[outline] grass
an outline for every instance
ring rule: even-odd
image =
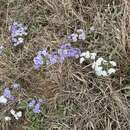
[[[0,44],[4,46],[5,48],[4,54],[0,58],[0,73],[1,91],[4,85],[10,85],[15,81],[20,83],[24,90],[20,94],[20,103],[17,109],[24,109],[24,117],[19,121],[12,120],[9,124],[2,119],[2,114],[3,114],[13,107],[10,103],[8,107],[0,106],[0,116],[1,130],[22,130],[26,129],[31,130],[103,130],[130,130],[130,36],[130,24],[129,22],[130,4],[128,0],[71,0],[0,0]],[[59,64],[52,66],[47,70],[43,69],[39,72],[35,71],[33,67],[33,58],[40,48],[47,47],[51,50],[57,48],[61,42],[65,41],[66,36],[78,28],[82,28],[88,32],[85,42],[83,43],[78,42],[73,44],[73,46],[78,47],[82,50],[88,50],[96,52],[100,55],[107,59],[111,59],[117,62],[118,66],[118,70],[115,75],[108,77],[97,77],[86,62],[81,66],[78,60],[67,60],[61,65]],[[28,32],[29,34],[26,39],[26,45],[22,48],[14,48],[11,44],[9,38],[8,25],[14,21],[18,21],[23,23],[28,26]],[[33,115],[26,107],[26,97],[35,97],[45,97],[48,101],[47,105],[42,108],[43,110],[41,114]],[[92,26],[96,29],[93,33],[89,31]]]

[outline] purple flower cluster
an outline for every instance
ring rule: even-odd
[[[38,101],[34,99],[32,99],[28,104],[28,105],[29,108],[33,108],[33,112],[36,113],[40,113],[41,111],[41,109],[40,108],[43,102],[43,101],[44,100],[40,99]]]
[[[3,92],[2,96],[0,96],[0,103],[5,104],[9,101],[7,100],[14,100],[14,97],[12,95],[10,90],[8,89],[10,88],[5,88]]]
[[[13,100],[14,98],[11,94],[11,90],[10,92],[9,88],[5,88],[3,94],[4,97],[8,99]]]
[[[71,47],[71,45],[69,44],[62,44],[58,50],[59,51],[53,51],[50,53],[47,52],[47,49],[43,49],[40,51],[39,51],[37,56],[35,57],[34,58],[34,65],[35,69],[39,69],[41,66],[41,65],[45,64],[46,65],[51,65],[55,64],[59,62],[59,63],[63,63],[63,61],[67,58],[78,58],[80,56],[81,52],[82,51],[78,48]]]
[[[86,39],[86,35],[84,30],[82,29],[78,29],[77,28],[76,33],[73,33],[68,36],[68,39],[72,41],[73,42],[78,42],[76,41],[80,40],[84,41]]]
[[[9,26],[9,30],[11,34],[11,40],[14,46],[16,46],[24,43],[24,36],[28,35],[27,34],[27,27],[26,27],[22,24],[21,23],[13,22],[12,25]]]
[[[71,47],[71,45],[69,44],[62,44],[60,47],[60,49],[58,49],[58,53],[60,57],[60,61],[62,62],[66,59],[64,58],[78,58],[80,56],[81,52],[82,51],[78,48]]]

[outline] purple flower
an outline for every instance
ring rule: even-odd
[[[72,46],[68,43],[66,44],[62,44],[60,45],[60,49],[66,49],[71,47]]]
[[[48,57],[50,64],[54,64],[58,62],[59,56],[58,57],[57,52],[52,52]]]
[[[33,112],[36,113],[40,113],[41,112],[41,108],[40,110],[42,104],[47,102],[46,101],[46,100],[41,99],[37,100],[33,99],[28,103],[28,107],[31,108],[33,108]]]
[[[17,42],[17,38],[13,37],[12,38],[12,42],[15,43]]]
[[[72,48],[68,50],[67,53],[68,57],[73,57],[78,58],[79,57],[81,53],[80,49],[76,48]]]
[[[33,112],[36,113],[40,113],[41,112],[40,108],[41,104],[42,103],[38,102],[33,109]]]
[[[39,69],[40,67],[43,63],[43,59],[41,55],[38,55],[35,57],[34,58],[33,62],[34,60],[34,65],[35,69]]]
[[[82,51],[78,48],[71,47],[71,45],[69,44],[61,44],[60,49],[59,47],[58,51],[54,51],[50,53],[47,52],[47,49],[43,49],[40,51],[39,51],[37,56],[35,57],[34,58],[35,69],[39,69],[40,67],[43,63],[43,59],[44,57],[46,61],[45,62],[47,66],[50,65],[51,65],[55,64],[59,62],[63,63],[63,61],[67,58],[78,58],[80,56],[81,52]]]
[[[11,94],[11,90],[10,92],[9,88],[5,88],[3,94],[3,96],[10,99],[12,95]]]
[[[34,106],[36,103],[36,99],[35,101],[34,99],[30,101],[28,105],[29,108],[35,107]]]
[[[43,56],[47,56],[48,54],[47,49],[42,49],[41,53]]]
[[[44,48],[38,52],[38,56],[39,55],[47,56],[48,54],[47,49],[44,49]]]
[[[27,27],[23,27],[25,26],[22,24],[20,24],[16,22],[14,22],[9,28],[10,33],[11,31],[11,36],[14,37],[25,35],[27,35],[26,30],[27,32]]]
[[[3,94],[4,97],[9,99],[12,100],[15,98],[11,95],[11,90],[10,92],[9,88],[5,88]]]
[[[61,60],[65,59],[66,58],[71,57],[74,58],[72,57],[76,58],[80,56],[81,52],[82,51],[78,48],[74,48],[69,45],[69,47],[67,43],[67,45],[65,44],[66,45],[62,45],[58,52],[59,52],[59,54],[61,58]]]
[[[42,65],[34,65],[35,70],[39,70],[41,66]]]

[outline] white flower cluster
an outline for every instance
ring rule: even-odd
[[[14,117],[17,121],[20,117],[22,117],[22,112],[20,111],[16,112],[14,109],[11,109],[10,112]],[[7,116],[5,117],[5,121],[10,121],[11,119],[11,117]]]
[[[112,61],[107,61],[105,60],[101,57],[99,58],[95,61],[93,62],[92,67],[95,71],[96,75],[101,76],[108,76],[116,72],[115,66],[116,68],[116,62]]]
[[[88,51],[81,53],[80,58],[80,64],[81,64],[86,60],[88,59],[95,60],[95,59],[97,55],[96,53],[91,53]]]
[[[93,68],[97,76],[108,76],[116,72],[115,66],[116,68],[116,62],[112,61],[107,61],[105,60],[101,57],[96,60],[95,61],[97,54],[95,53],[91,53],[88,51],[81,53],[80,58],[80,64],[82,64],[85,60],[89,60],[88,59],[93,61],[92,66],[92,70]]]
[[[86,38],[86,37],[85,33],[83,29],[77,29],[76,33],[72,33],[68,38],[73,42],[77,42],[79,40],[85,40]]]
[[[22,112],[21,111],[15,112],[15,110],[11,109],[10,112],[14,117],[17,121],[20,117],[22,117]]]
[[[7,99],[3,94],[1,97],[0,95],[0,104],[6,104],[8,100]]]

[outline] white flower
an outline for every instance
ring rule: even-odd
[[[102,71],[103,69],[103,67],[101,66],[95,66],[95,71]]]
[[[107,64],[109,62],[103,59],[103,64]]]
[[[74,33],[70,35],[70,39],[71,38],[73,42],[77,42],[78,38],[77,40],[78,36],[78,34]]]
[[[90,57],[90,52],[88,51],[81,53],[80,57],[85,57],[87,59],[91,58]]]
[[[83,33],[84,32],[83,29],[77,29],[77,33]]]
[[[78,39],[81,40],[85,40],[86,36],[84,31],[82,30],[84,29],[79,29],[78,28],[77,33],[79,33]]]
[[[20,111],[18,112],[14,115],[14,116],[17,121],[21,116],[22,118],[22,112]]]
[[[91,53],[90,55],[90,59],[92,60],[96,60],[95,59],[97,55],[96,53]]]
[[[10,121],[11,119],[11,117],[7,116],[5,118],[6,121]]]
[[[102,71],[97,70],[96,73],[97,76],[101,76],[102,75]]]
[[[78,35],[80,36],[78,37],[80,41],[81,40],[85,40],[86,38],[86,36],[84,32]]]
[[[17,121],[19,119],[17,115],[15,114],[14,116]]]
[[[102,74],[102,69],[104,68],[96,66],[95,67],[95,71],[98,76],[101,76]]]
[[[92,69],[94,69],[96,65],[96,64],[95,60],[92,64]]]
[[[110,61],[110,64],[115,67],[116,66],[116,62],[112,61]]]
[[[104,59],[101,57],[97,59],[96,64],[97,65],[101,65],[101,63],[102,63]]]
[[[24,41],[25,40],[21,37],[18,38],[18,43],[23,43]]]
[[[20,111],[16,113],[17,117],[20,117],[18,118],[22,117],[22,112]]]
[[[88,51],[86,51],[85,58],[89,59],[90,57],[90,52]]]
[[[80,64],[82,64],[85,60],[82,56],[80,59]]]
[[[2,95],[1,97],[0,95],[0,103],[2,104],[6,104],[8,100]]]
[[[85,57],[86,53],[87,52],[82,52],[84,53],[81,53],[80,57]]]
[[[12,109],[11,108],[10,113],[14,116],[15,115],[15,111]]]
[[[107,71],[103,70],[102,72],[102,76],[108,76]]]
[[[95,61],[92,63],[92,69],[94,69],[96,74],[96,75],[101,76],[106,76],[111,75],[111,74],[116,72],[116,69],[112,68],[104,68],[106,69],[105,71],[102,65],[108,65],[109,62],[105,60],[101,57],[99,58]],[[116,63],[114,61],[110,61],[110,63],[114,66],[116,66]]]
[[[16,113],[15,110],[12,109],[10,112],[15,118],[17,121],[21,116],[22,118],[22,112],[20,111]]]
[[[20,88],[20,84],[16,83],[13,84],[14,89],[19,89]]]
[[[108,70],[108,74],[111,75],[111,74],[116,72],[117,71],[113,68],[111,68]]]

